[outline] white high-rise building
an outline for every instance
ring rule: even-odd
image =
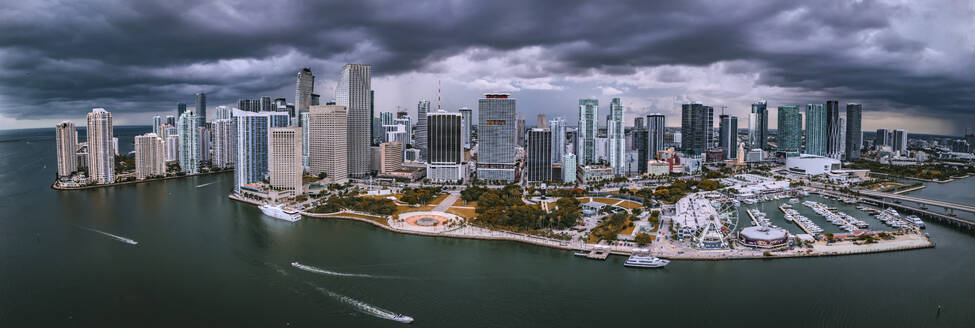
[[[562,158],[565,152],[566,146],[565,142],[566,138],[566,124],[565,119],[561,117],[558,117],[548,122],[552,133],[552,143],[551,147],[553,164],[562,163]]]
[[[576,157],[573,153],[568,153],[563,155],[562,178],[562,183],[571,183],[577,181],[576,175],[576,171],[577,167],[576,162]]]
[[[347,130],[347,112],[345,106],[332,105],[312,106],[309,115],[309,170],[311,175],[318,175],[325,172],[327,178],[336,183],[342,183],[348,178],[347,141],[348,135]]]
[[[147,134],[136,136],[134,140],[135,146],[135,157],[136,175],[137,179],[143,179],[154,176],[162,176],[166,174],[165,153],[164,140],[154,133],[147,133]]]
[[[607,153],[608,161],[615,175],[626,175],[625,156],[626,151],[624,131],[623,114],[623,107],[620,98],[613,98],[610,104],[610,111],[607,122],[608,136]]]
[[[92,112],[87,114],[87,134],[88,156],[88,177],[93,183],[104,184],[112,183],[115,181],[114,168],[115,161],[114,157],[116,152],[114,143],[112,119],[111,113],[102,108],[93,108]]]
[[[216,120],[228,120],[232,118],[232,109],[227,106],[217,106],[216,109]]]
[[[303,112],[308,112],[311,105],[311,96],[314,91],[314,82],[315,78],[310,69],[311,68],[303,68],[297,75],[296,89],[295,106],[296,116]]]
[[[178,161],[179,157],[179,138],[177,134],[172,134],[167,136],[165,140],[165,161],[168,162]]]
[[[394,119],[392,124],[402,126],[402,130],[406,137],[401,141],[406,143],[404,145],[410,144],[414,144],[415,141],[412,136],[412,132],[413,128],[410,116],[405,116],[400,118]],[[384,132],[386,130],[384,126]],[[385,141],[390,141],[389,139]]]
[[[268,138],[270,129],[276,127],[287,127],[290,122],[289,112],[248,112],[237,109],[233,109],[232,113],[234,128],[234,140],[236,158],[234,162],[235,192],[239,194],[242,186],[265,179],[268,173]]]
[[[578,126],[577,135],[578,141],[576,145],[577,164],[583,166],[597,162],[598,158],[596,155],[596,138],[598,130],[598,100],[594,99],[579,99]]]
[[[430,113],[430,101],[426,100],[419,100],[417,107],[417,116],[415,148],[419,149],[421,161],[425,161],[428,160],[428,151],[427,147],[428,143],[427,130],[427,123],[428,119],[427,114]]]
[[[227,168],[233,168],[235,156],[234,133],[235,129],[232,120],[228,119],[219,119],[212,122],[213,148],[213,155],[212,164],[214,167]]]
[[[193,110],[188,109],[180,116],[177,123],[177,127],[179,139],[179,164],[182,172],[189,174],[197,174],[199,171],[199,148],[200,140],[199,130],[197,127],[199,120],[195,115]]]
[[[336,89],[336,105],[345,107],[347,114],[347,166],[349,177],[363,177],[369,172],[370,162],[370,144],[369,140],[371,119],[370,108],[371,99],[370,94],[371,87],[370,66],[362,64],[346,64],[342,69]]]
[[[295,197],[302,194],[302,175],[303,171],[302,160],[301,130],[296,127],[276,127],[270,129],[269,134],[268,160],[269,168],[269,182],[272,189],[283,191],[289,191],[292,193],[291,197]]]
[[[78,170],[77,157],[77,131],[74,123],[66,121],[56,125],[57,168],[59,177],[70,177],[72,173]]]

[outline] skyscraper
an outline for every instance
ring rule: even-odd
[[[576,162],[577,156],[571,153],[568,153],[563,156],[562,175],[562,183],[571,183],[576,181],[576,174],[577,164]]]
[[[308,112],[311,105],[311,96],[314,91],[314,82],[315,78],[310,69],[306,67],[300,70],[297,74],[296,88],[295,105],[296,111],[295,115],[300,115],[301,112]]]
[[[778,151],[783,152],[799,152],[801,148],[802,124],[802,117],[799,111],[799,105],[778,106],[778,116],[777,139]]]
[[[175,127],[176,125],[176,116],[171,115],[167,115],[166,118],[166,124],[167,124],[172,127]]]
[[[200,137],[198,127],[199,120],[193,110],[186,110],[179,118],[177,124],[177,128],[179,139],[179,164],[182,172],[189,174],[198,174],[200,160],[199,155],[199,147]]]
[[[635,151],[636,170],[633,173],[641,174],[647,172],[648,149],[647,142],[648,140],[646,127],[644,117],[640,116],[634,118],[634,125],[631,131],[632,144],[628,151]]]
[[[197,147],[198,153],[198,159],[200,163],[205,163],[211,161],[211,147],[212,149],[211,141],[212,137],[209,129],[207,125],[197,127],[198,133],[198,143]]]
[[[404,134],[404,137],[402,141],[405,145],[414,144],[415,140],[412,137],[412,133],[413,127],[411,122],[411,118],[408,116],[404,116],[399,118],[394,119],[392,125],[398,125],[402,126],[402,130]],[[419,128],[416,129],[419,131]]]
[[[579,99],[579,105],[578,128],[578,141],[576,147],[576,153],[579,165],[583,166],[595,163],[597,162],[596,151],[596,140],[598,129],[598,99]]]
[[[347,142],[348,138],[347,127],[347,112],[344,106],[333,105],[313,106],[309,113],[309,167],[311,175],[318,175],[325,172],[327,178],[334,183],[343,183],[348,177]]]
[[[890,134],[888,129],[881,128],[876,131],[874,142],[874,147],[890,146],[889,139],[890,141]]]
[[[846,107],[846,121],[845,154],[846,160],[851,161],[859,159],[863,143],[862,138],[861,123],[862,107],[860,104],[852,103],[848,103]]]
[[[157,136],[161,135],[160,126],[163,124],[162,117],[158,115],[154,115],[152,119],[153,119],[152,128],[152,133],[156,134]]]
[[[908,141],[908,134],[905,130],[899,129],[895,129],[893,132],[893,151],[900,152],[901,155],[905,155],[907,151],[908,144],[907,139]]]
[[[185,103],[177,103],[177,113],[176,118],[177,118],[183,114],[186,110],[187,106]]]
[[[427,175],[430,180],[437,181],[460,181],[465,178],[462,165],[463,155],[462,130],[462,117],[460,113],[452,113],[438,112],[427,114],[427,132],[428,140]]]
[[[462,140],[466,149],[471,149],[472,116],[472,109],[465,107],[458,109],[462,116],[463,125],[462,132]]]
[[[219,119],[212,122],[213,148],[213,156],[212,163],[214,167],[225,168],[233,168],[235,157],[234,134],[234,126],[231,119],[227,118],[225,119]]]
[[[696,102],[686,103],[682,105],[682,123],[681,127],[682,139],[681,147],[683,151],[694,154],[700,154],[712,147],[713,137],[713,108]]]
[[[288,127],[290,119],[288,113],[282,112],[249,112],[241,110],[234,110],[232,115],[235,128],[234,134],[236,151],[235,168],[235,192],[240,194],[240,187],[245,184],[261,181],[266,177],[268,169],[268,140],[269,130],[274,127]]]
[[[277,106],[273,105],[271,97],[267,96],[262,96],[259,100],[260,107],[259,110],[262,111],[277,111]]]
[[[552,134],[551,142],[552,142],[551,148],[552,152],[551,158],[553,164],[562,163],[562,156],[564,155],[566,147],[566,122],[564,118],[560,117],[557,117],[549,122],[550,130]]]
[[[430,111],[430,101],[426,100],[419,100],[417,107],[417,118],[415,148],[419,149],[420,153],[421,161],[427,160],[428,156],[427,146],[428,142],[427,132],[428,134],[427,123],[427,115]],[[407,127],[407,133],[409,133],[409,127]]]
[[[805,132],[806,138],[805,153],[820,156],[827,156],[828,145],[830,137],[828,133],[829,126],[828,122],[829,114],[824,108],[823,104],[806,104]]]
[[[845,132],[841,127],[840,121],[841,119],[837,100],[827,100],[825,108],[826,134],[825,153],[821,155],[836,159],[841,159],[844,152],[842,145],[845,140],[841,137]]]
[[[719,147],[722,149],[723,159],[733,159],[738,157],[738,117],[723,114],[719,116],[720,120],[719,125]]]
[[[526,153],[526,180],[531,182],[538,181],[548,181],[552,180],[552,148],[552,133],[550,129],[546,128],[534,128],[528,131]]]
[[[76,153],[77,147],[77,131],[73,122],[65,121],[56,126],[56,140],[57,162],[57,171],[59,177],[70,177],[72,173],[78,170],[77,157]]]
[[[647,125],[647,155],[648,159],[657,159],[657,152],[664,149],[665,139],[665,122],[666,120],[664,115],[660,113],[654,113],[646,116]]]
[[[87,133],[88,155],[88,176],[90,180],[96,183],[103,184],[113,183],[115,180],[114,169],[115,159],[114,161],[115,152],[113,140],[113,129],[111,113],[102,108],[93,108],[91,112],[87,114]]]
[[[547,119],[546,114],[538,114],[537,116],[537,120],[536,127],[541,128],[550,128],[548,124],[549,124],[549,120],[548,122]]]
[[[148,133],[143,135],[135,136],[134,141],[136,175],[137,179],[144,179],[148,177],[166,175],[164,140],[154,133]]]
[[[301,129],[297,127],[274,127],[269,130],[268,162],[269,168],[269,183],[271,188],[281,191],[288,191],[292,193],[292,198],[302,194],[302,175],[303,171],[302,160]]]
[[[623,107],[620,98],[612,98],[610,105],[610,110],[607,122],[607,132],[608,142],[607,153],[610,165],[615,175],[626,175],[625,158],[626,153],[623,116]]]
[[[522,147],[525,143],[525,119],[522,114],[518,114],[516,123],[517,129],[516,139],[515,144]]]
[[[311,135],[308,126],[310,117],[309,116],[309,112],[303,112],[299,113],[299,117],[300,125],[302,129],[302,162],[304,167],[310,167],[310,139]]]
[[[479,122],[478,136],[479,146],[477,169],[477,177],[482,180],[515,181],[515,161],[514,142],[517,134],[516,129],[516,103],[514,98],[510,98],[508,94],[491,93],[478,100]]]
[[[197,117],[198,122],[197,125],[199,127],[205,127],[207,119],[206,114],[207,113],[206,106],[206,94],[202,92],[195,94],[196,101],[195,114]]]
[[[345,106],[347,113],[347,131],[348,135],[347,144],[347,169],[350,177],[364,177],[369,171],[370,163],[369,134],[370,118],[369,114],[371,82],[370,72],[372,68],[368,65],[358,64],[346,64],[342,69],[336,89],[336,105]]]
[[[751,111],[749,115],[749,127],[748,144],[751,149],[759,148],[760,149],[767,149],[768,131],[768,118],[767,103],[764,99],[751,105]]]
[[[227,120],[231,119],[231,108],[230,108],[226,106],[217,106],[216,109],[216,120],[222,120],[227,119]]]

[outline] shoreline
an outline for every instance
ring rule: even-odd
[[[881,241],[875,244],[861,245],[854,245],[849,241],[834,243],[829,246],[817,243],[812,253],[796,251],[770,251],[771,256],[764,256],[764,250],[741,249],[708,251],[692,249],[677,251],[671,243],[661,238],[649,247],[656,256],[672,260],[707,261],[774,259],[833,256],[856,255],[934,248],[935,244],[924,236],[916,235],[911,238],[903,236],[891,241]],[[439,232],[430,232],[396,228],[388,224],[382,224],[374,220],[352,215],[370,216],[379,219],[389,219],[379,216],[345,211],[332,213],[314,213],[299,211],[302,216],[318,219],[340,219],[367,223],[390,232],[420,236],[478,240],[508,241],[568,251],[590,251],[598,247],[593,244],[583,244],[568,242],[564,246],[561,241],[501,231],[496,231],[478,227],[466,226]],[[616,246],[599,246],[613,255],[628,256],[640,247]],[[243,199],[231,194],[227,198],[256,206],[262,203],[253,200]],[[669,246],[676,250],[670,253],[664,249]]]
[[[173,179],[190,177],[211,175],[225,173],[234,171],[234,169],[224,169],[224,170],[216,172],[199,173],[190,175],[174,176],[159,178],[136,180],[106,184],[89,185],[77,187],[58,187],[56,182],[51,185],[50,188],[59,191],[68,191],[92,189],[111,187],[134,184],[162,181]]]

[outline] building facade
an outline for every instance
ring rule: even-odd
[[[568,153],[563,155],[562,172],[562,183],[574,183],[577,179],[576,171],[577,167],[576,161],[576,157],[573,153]]]
[[[69,121],[65,121],[56,125],[56,140],[57,162],[57,167],[58,177],[70,177],[74,172],[78,171],[77,156],[77,132],[75,124]]]
[[[471,149],[472,145],[472,118],[473,118],[471,108],[463,107],[458,110],[461,114],[463,123],[462,134],[462,140],[466,149]]]
[[[799,152],[801,149],[802,125],[802,119],[798,105],[778,106],[777,150],[781,152]]]
[[[723,158],[728,159],[733,159],[738,157],[738,116],[725,115],[723,114],[719,116],[720,121],[719,124],[719,146],[722,150]]]
[[[426,100],[420,100],[417,105],[416,139],[414,145],[420,152],[421,161],[426,161],[428,158],[428,130],[427,126],[428,118],[427,116],[430,111],[430,101]],[[407,133],[409,134],[410,130],[408,128]]]
[[[137,179],[144,179],[148,177],[159,176],[163,176],[166,174],[165,151],[165,144],[162,138],[154,133],[150,133],[134,137],[136,175]]]
[[[830,136],[828,132],[829,125],[827,112],[822,104],[806,104],[805,133],[806,137],[805,149],[804,153],[819,156],[827,156],[828,146]]]
[[[362,64],[347,64],[342,69],[336,89],[336,105],[345,107],[347,114],[347,168],[349,177],[362,178],[369,172],[370,156],[369,143],[370,114],[371,66]]]
[[[550,181],[553,179],[552,174],[552,133],[550,129],[546,128],[532,128],[527,133],[526,162],[526,180],[530,182],[545,181]]]
[[[615,175],[626,175],[625,158],[626,153],[623,117],[623,108],[620,98],[613,98],[610,103],[609,113],[607,117],[607,135],[608,139],[607,150],[607,155],[609,164]]]
[[[193,110],[187,110],[178,118],[177,127],[179,139],[179,164],[182,172],[186,174],[196,174],[199,172],[200,156],[199,146],[201,138],[198,127],[199,120]]]
[[[713,137],[713,108],[710,106],[705,106],[697,102],[682,104],[682,123],[681,128],[682,138],[681,147],[684,152],[699,154],[711,148]]]
[[[748,143],[750,148],[767,149],[768,131],[768,116],[767,103],[764,99],[751,105],[751,111],[749,114],[749,127]]]
[[[655,113],[646,116],[647,132],[647,153],[648,159],[656,159],[657,152],[664,149],[665,141],[665,122],[666,120],[664,115],[660,113]]]
[[[825,152],[824,156],[836,159],[841,159],[844,153],[844,149],[843,148],[845,131],[839,109],[838,100],[827,100],[825,105],[826,123],[826,133]]]
[[[845,144],[845,158],[847,161],[851,161],[859,159],[861,150],[863,145],[861,125],[862,119],[862,104],[848,103],[846,107],[846,129]]]
[[[267,176],[268,168],[268,138],[270,129],[276,127],[288,127],[290,120],[288,113],[284,112],[248,112],[236,109],[233,112],[234,133],[236,150],[235,169],[235,192],[240,193],[240,187],[245,184],[261,181]]]
[[[492,181],[515,181],[515,159],[516,117],[516,101],[507,94],[485,94],[484,98],[478,100],[479,123],[478,128],[478,150],[477,175],[478,179]]]
[[[342,183],[348,179],[348,161],[345,157],[347,153],[347,109],[343,106],[333,105],[313,106],[309,113],[309,169],[311,175],[319,175],[324,172],[327,178],[334,183]]]
[[[385,174],[402,169],[403,157],[403,145],[398,142],[385,142],[380,145],[381,158],[380,160],[381,164],[379,170],[381,174]]]
[[[211,123],[212,128],[211,130],[213,138],[213,147],[212,166],[220,168],[232,168],[234,165],[235,154],[234,137],[234,126],[231,119],[218,119]]]
[[[576,148],[575,154],[577,155],[578,165],[587,165],[597,162],[596,151],[596,139],[598,131],[598,99],[579,99],[578,126]]]
[[[206,94],[202,92],[195,94],[196,105],[194,112],[197,117],[198,122],[197,123],[197,127],[205,127],[207,122],[206,118],[207,114],[206,106]]]
[[[115,163],[115,151],[114,143],[112,117],[111,113],[103,108],[93,108],[91,112],[87,114],[87,132],[88,162],[87,164],[89,181],[100,184],[114,183],[115,179],[114,165]]]
[[[566,134],[567,128],[565,119],[561,117],[557,117],[554,119],[549,121],[549,125],[552,135],[551,142],[552,140],[551,148],[552,152],[551,159],[553,164],[557,164],[562,163],[562,158],[566,150]]]
[[[908,145],[908,133],[904,130],[898,129],[893,130],[893,141],[892,145],[893,151],[898,152],[903,155],[906,154]]]
[[[295,115],[299,115],[304,112],[308,112],[311,105],[311,96],[314,91],[314,82],[315,78],[310,68],[304,68],[297,73],[295,104]]]
[[[274,127],[269,130],[268,162],[269,166],[269,184],[272,189],[285,192],[290,193],[290,197],[296,197],[302,194],[302,179],[303,169],[302,160],[301,129],[297,127]]]
[[[463,119],[461,113],[452,113],[438,112],[426,114],[427,140],[427,176],[431,181],[446,182],[462,181],[465,176],[463,161],[463,144],[462,137]]]

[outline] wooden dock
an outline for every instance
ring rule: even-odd
[[[798,220],[794,218],[791,222],[797,225],[804,231],[808,234],[813,236],[817,235],[809,231],[807,227]],[[780,205],[778,208],[784,213],[786,213],[786,212],[785,208]]]

